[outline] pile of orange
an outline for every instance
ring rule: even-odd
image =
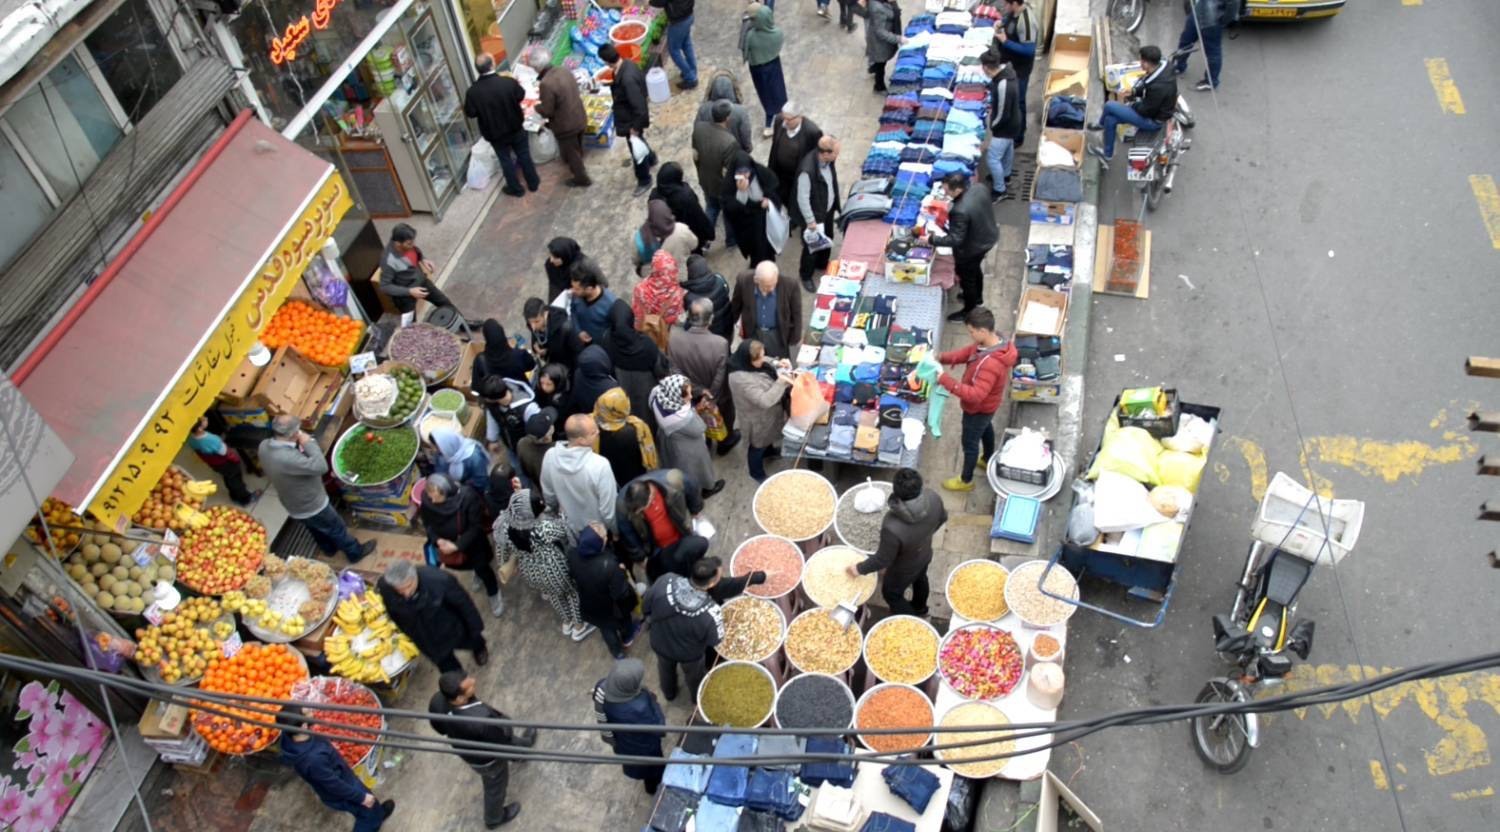
[[[283,346],[291,346],[307,359],[322,366],[341,367],[357,347],[364,327],[360,322],[333,314],[302,302],[290,302],[282,306],[274,315],[260,336],[260,341],[273,351]]]
[[[200,690],[287,700],[295,683],[309,677],[305,665],[289,646],[252,643],[244,646],[234,657],[211,662],[200,684]],[[273,725],[278,706],[246,703],[241,707],[214,705],[215,710],[229,715],[196,710],[192,715],[192,724],[209,746],[220,752],[238,755],[253,753],[267,747],[278,738],[280,731]]]

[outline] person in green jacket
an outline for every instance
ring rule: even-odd
[[[742,19],[740,47],[749,69],[753,84],[764,112],[764,138],[772,135],[772,120],[788,99],[780,58],[784,37],[782,31],[774,24],[774,10],[769,6],[756,2],[749,5]]]

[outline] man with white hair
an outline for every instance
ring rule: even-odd
[[[795,187],[799,166],[806,155],[817,147],[823,133],[816,123],[804,116],[800,103],[789,100],[772,120],[772,140],[766,164],[778,180],[779,204],[790,207],[794,205]],[[791,211],[791,228],[801,227],[804,222],[798,211]]]
[[[313,438],[301,430],[300,420],[294,415],[282,414],[271,421],[272,436],[262,441],[258,450],[260,462],[288,516],[299,521],[308,529],[320,550],[330,556],[341,550],[353,565],[375,549],[375,541],[368,541],[362,545],[350,534],[343,520],[332,505],[321,479],[330,470],[326,456]]]
[[[740,433],[733,429],[735,414],[727,383],[729,340],[711,331],[714,314],[714,303],[709,297],[697,297],[688,305],[687,328],[674,328],[671,333],[669,353],[672,365],[690,381],[695,389],[708,394],[717,405],[726,425],[730,430],[729,436],[717,443],[717,452],[722,457],[740,441]]]
[[[800,163],[796,183],[796,207],[806,229],[803,239],[804,244],[799,265],[799,275],[803,289],[812,294],[817,293],[813,274],[821,274],[828,268],[840,210],[839,186],[835,163],[838,155],[839,143],[835,137],[826,134],[820,138],[814,151],[810,152]]]
[[[557,140],[560,155],[573,176],[564,183],[572,187],[587,187],[593,184],[583,160],[583,134],[587,127],[587,116],[575,77],[564,67],[552,67],[552,55],[544,49],[534,48],[528,52],[527,63],[539,73],[539,99],[535,109],[538,114],[547,119],[547,125]]]
[[[730,304],[730,319],[739,321],[741,338],[759,340],[765,346],[765,355],[778,358],[791,358],[795,347],[799,344],[802,330],[802,289],[797,280],[789,275],[782,275],[777,264],[771,261],[762,261],[752,270],[744,270],[737,278]]]
[[[536,192],[541,182],[530,154],[529,135],[524,128],[524,116],[521,105],[525,95],[523,88],[513,77],[497,75],[493,56],[481,52],[474,62],[478,77],[465,94],[464,114],[477,121],[481,136],[489,142],[497,154],[505,181],[504,193],[519,198],[526,194],[517,175],[518,166],[529,191]]]
[[[464,670],[453,652],[458,649],[472,650],[477,665],[487,665],[489,655],[484,637],[484,625],[475,603],[454,576],[436,567],[418,566],[407,560],[398,560],[385,570],[376,587],[392,622],[409,637],[422,654],[436,665],[440,673]]]

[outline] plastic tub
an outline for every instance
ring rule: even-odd
[[[926,705],[927,715],[921,722],[922,728],[934,725],[934,708],[930,697],[920,689],[910,685],[891,683],[883,683],[870,688],[860,697],[855,707],[854,730],[858,731],[860,724],[860,716],[871,700],[881,692],[896,689],[908,691]],[[877,748],[862,734],[857,735],[858,742],[867,750],[884,753],[892,753],[925,746],[932,740],[933,734],[929,729],[917,743],[903,743],[899,746],[893,745],[888,749]],[[903,737],[907,735],[878,735],[885,738],[894,737]]]
[[[945,583],[944,594],[954,613],[970,621],[995,622],[1008,613],[1009,608],[1005,600],[1005,588],[1009,583],[1009,571],[998,562],[985,559],[972,559],[960,563],[951,570]],[[954,602],[952,588],[955,576],[964,569],[992,570],[1001,576],[1000,598],[1001,606],[999,614],[991,616],[985,611],[972,608],[965,609]]]
[[[729,572],[731,576],[743,575],[753,570],[741,560],[741,553],[754,543],[766,541],[775,541],[785,546],[787,551],[785,559],[788,570],[795,569],[795,575],[788,581],[785,576],[775,575],[768,575],[768,581],[764,584],[748,587],[747,593],[757,597],[769,599],[778,599],[788,594],[800,584],[805,565],[801,552],[793,541],[777,535],[762,534],[748,538],[739,545],[731,556]]]
[[[833,523],[837,502],[837,495],[832,484],[820,474],[802,469],[790,469],[770,476],[758,487],[753,499],[752,508],[757,525],[766,533],[780,535],[796,542],[808,541],[821,537]],[[809,489],[809,500],[816,499],[821,502],[819,492],[826,492],[826,522],[821,522],[822,518],[816,518],[810,523],[785,523],[786,528],[777,527],[783,522],[778,518],[770,524],[762,517],[762,500],[766,493],[786,487],[793,480],[802,482],[804,487]]]
[[[856,700],[846,683],[842,680],[832,675],[820,673],[805,673],[789,680],[778,689],[772,709],[777,726],[782,728],[815,730],[826,729],[849,730],[854,723]],[[849,719],[845,722],[830,721],[826,724],[812,725],[787,725],[782,722],[781,707],[788,691],[793,690],[801,686],[812,684],[809,680],[814,679],[826,680],[836,686],[846,699],[848,706]]]
[[[646,23],[638,20],[626,20],[613,25],[609,30],[609,41],[614,44],[622,59],[633,62],[638,61],[642,53],[642,46],[649,32],[649,28]]]
[[[715,648],[719,655],[728,660],[760,663],[774,655],[782,646],[785,640],[787,625],[785,615],[777,605],[769,600],[753,596],[744,595],[726,602],[721,608],[725,624],[725,636]],[[728,655],[724,648],[736,631],[731,624],[731,610],[741,606],[751,606],[768,608],[773,614],[778,625],[778,633],[773,643],[767,648],[759,650],[750,650],[740,655]]]
[[[757,728],[763,726],[770,718],[774,710],[776,686],[774,679],[767,669],[758,664],[739,661],[726,661],[716,666],[705,675],[699,686],[697,698],[699,715],[708,723],[733,728]],[[753,724],[736,724],[732,725],[715,722],[703,709],[704,694],[716,678],[723,678],[728,668],[749,668],[763,677],[769,692],[765,713]]]
[[[940,636],[934,627],[927,621],[916,616],[898,615],[886,618],[877,623],[866,635],[863,648],[864,661],[871,675],[883,683],[893,683],[918,686],[923,684],[937,672],[937,651],[940,641]],[[932,661],[930,667],[926,667],[926,672],[919,677],[891,678],[881,672],[878,663],[871,661],[871,644],[884,630],[897,625],[910,626],[914,624],[919,625],[930,640],[932,652]]]

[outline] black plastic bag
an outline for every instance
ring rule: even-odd
[[[689,819],[696,809],[699,797],[689,792],[670,787],[664,789],[650,819],[650,829],[660,832],[684,832]]]
[[[946,811],[942,824],[942,832],[973,832],[980,789],[980,784],[973,780],[961,776],[955,775],[952,782],[952,786],[947,798]]]

